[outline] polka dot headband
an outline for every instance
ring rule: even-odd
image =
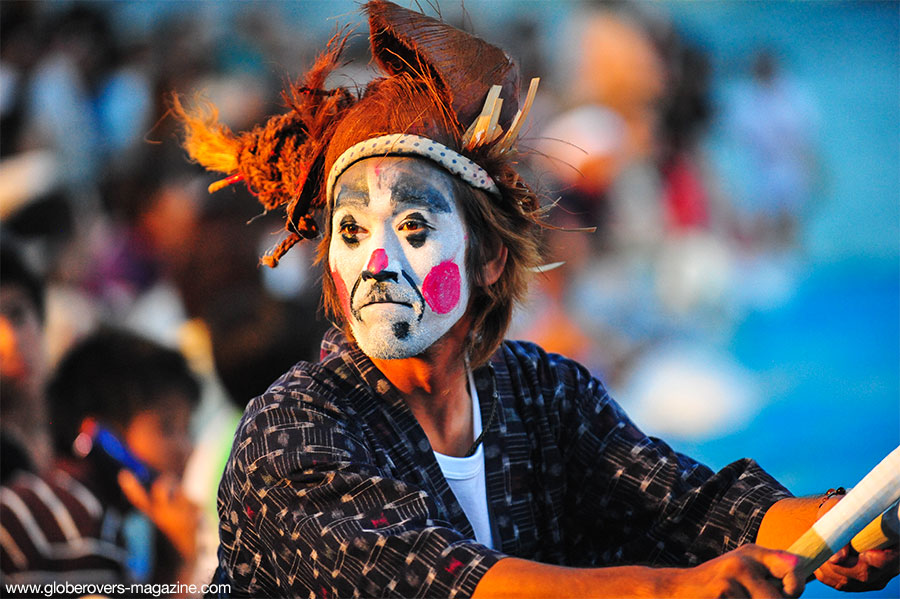
[[[424,157],[440,165],[473,187],[496,195],[500,194],[498,187],[485,170],[469,159],[442,144],[427,138],[415,135],[398,133],[372,138],[355,144],[342,153],[332,166],[327,182],[326,194],[328,205],[332,201],[334,184],[339,176],[353,164],[363,159],[375,156],[393,156],[412,155]]]

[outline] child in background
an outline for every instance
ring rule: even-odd
[[[6,540],[0,550],[0,567],[5,583],[87,583],[176,582],[194,560],[197,510],[181,492],[181,478],[191,447],[189,429],[190,414],[198,402],[200,388],[181,354],[129,333],[112,330],[99,332],[80,342],[64,357],[50,380],[47,394],[55,448],[60,457],[44,476],[22,475],[0,493],[0,531]]]

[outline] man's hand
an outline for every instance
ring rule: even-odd
[[[133,505],[146,515],[172,543],[181,555],[185,563],[191,564],[196,556],[196,539],[199,516],[198,509],[184,494],[175,478],[168,474],[162,474],[154,481],[148,493],[131,471],[121,470],[118,476],[118,482],[124,494]]]
[[[895,546],[884,549],[864,551],[861,555],[848,544],[836,553],[814,573],[816,578],[824,584],[843,591],[858,592],[883,589],[889,581],[900,573],[900,550]],[[817,515],[817,520],[835,506],[844,496],[831,497],[820,505]]]
[[[799,597],[804,588],[805,582],[797,577],[795,570],[800,558],[786,552],[767,549],[754,545],[745,545],[737,549],[693,568],[682,570],[667,570],[671,575],[671,581],[662,587],[664,596],[702,598],[713,597],[744,598]]]
[[[843,591],[854,592],[877,590],[884,588],[889,581],[900,573],[900,552],[896,546],[891,548],[866,551],[859,554],[848,544],[833,556],[815,572],[815,576],[818,580],[827,585]]]

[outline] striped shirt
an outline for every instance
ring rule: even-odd
[[[11,485],[0,488],[0,568],[4,584],[65,582],[105,584],[125,582],[127,553],[122,535],[121,511],[86,486],[74,472],[58,466],[44,476],[26,473],[15,478]]]
[[[495,549],[476,543],[472,528],[443,475],[426,436],[397,390],[359,349],[331,330],[323,342],[323,359],[316,364],[300,362],[246,408],[219,491],[220,541],[220,580],[230,581],[234,595],[317,597],[423,596],[470,597],[483,574],[504,555],[569,566],[601,566],[626,564],[695,565],[753,540],[767,507],[790,494],[751,460],[739,460],[716,473],[637,429],[596,379],[577,363],[522,342],[505,342],[488,365],[473,372],[485,423],[495,397],[500,406],[484,438],[487,492]]]

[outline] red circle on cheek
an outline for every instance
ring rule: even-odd
[[[446,261],[433,268],[425,277],[422,287],[422,292],[426,302],[435,313],[445,314],[453,310],[459,302],[461,290],[461,279],[458,265],[451,261]]]
[[[331,273],[341,306],[344,312],[344,316],[349,319],[351,315],[350,308],[350,300],[348,291],[346,285],[337,270],[332,269]]]

